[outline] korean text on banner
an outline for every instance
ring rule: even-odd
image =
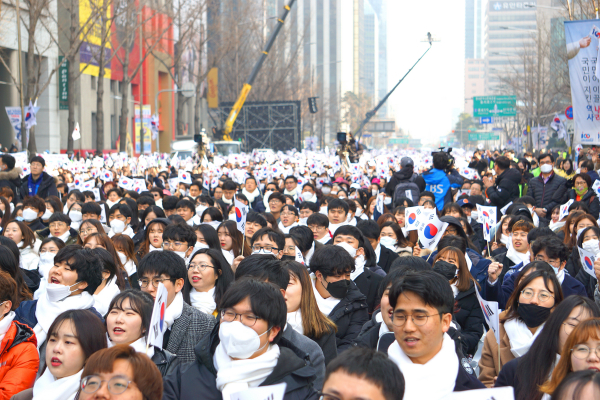
[[[596,26],[597,20],[564,21],[565,30],[566,50],[568,62],[575,129],[573,143],[590,144],[600,144],[600,97],[596,95],[600,90],[600,82],[597,76],[600,35]]]
[[[149,346],[154,346],[162,348],[164,331],[166,331],[167,327],[165,320],[165,314],[167,306],[167,300],[168,292],[162,282],[160,282],[158,287],[151,319],[147,342]],[[151,281],[149,284],[153,284]]]
[[[248,213],[248,206],[239,201],[234,196],[235,208],[235,218],[238,230],[244,235],[245,233],[246,218]]]

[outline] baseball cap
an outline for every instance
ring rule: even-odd
[[[401,167],[415,166],[414,165],[414,161],[409,157],[403,157],[401,160]]]

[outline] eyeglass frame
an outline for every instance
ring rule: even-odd
[[[252,325],[248,325],[243,322],[243,318],[244,314],[235,313],[231,308],[226,308],[228,309],[221,310],[220,315],[221,315],[221,319],[226,322],[234,322],[237,318],[238,314],[240,317],[240,323],[241,323],[245,326],[249,327],[253,327],[259,319],[263,319],[255,315],[254,323],[253,321]],[[227,312],[229,311],[234,314],[234,318],[230,320],[225,319],[225,313]],[[245,317],[248,318],[248,316]]]
[[[100,384],[97,389],[92,392],[89,392],[84,389],[88,385],[83,386],[93,377],[101,377],[98,375],[94,374],[85,377],[82,379],[80,385],[81,391],[87,394],[93,394],[102,388],[102,383],[107,381],[107,388],[109,392],[114,395],[119,395],[124,393],[128,389],[130,384],[135,382],[122,375],[113,376],[108,380],[100,380]],[[124,379],[127,383],[127,385],[123,391],[118,393],[114,393],[111,389],[110,382],[117,378]]]
[[[532,290],[534,289],[526,288],[520,292],[520,296],[524,296],[525,299],[530,300],[534,298],[534,296],[541,302],[539,303],[544,303],[548,301],[549,301],[549,299],[545,300],[540,299],[539,296],[544,293],[548,293],[548,294],[551,298],[555,299],[555,296],[551,294],[552,293],[546,290],[542,290],[536,294],[538,295],[536,297],[535,295],[535,291]],[[530,298],[525,297],[524,293],[526,290],[530,290],[534,292]]]
[[[208,268],[212,268],[216,270],[216,267],[212,265],[206,264],[206,263],[198,265],[199,264],[194,264],[190,263],[187,267],[188,272],[189,271],[192,271],[197,269],[201,272],[203,272]]]
[[[176,280],[173,278],[154,278],[150,279],[148,283],[145,285],[143,285],[143,279],[145,279],[145,278],[137,279],[140,286],[140,288],[145,288],[149,286],[151,280],[153,288],[159,289],[158,288],[158,284],[155,285],[154,281],[156,280],[157,281],[160,283],[164,282],[165,281],[170,281],[174,283],[175,283]]]
[[[588,345],[583,344],[579,344],[576,346],[583,346],[587,348],[588,349],[588,353],[587,354],[584,358],[580,358],[576,356],[575,356],[574,352],[576,349],[574,348],[570,349],[571,353],[578,359],[583,360],[587,359],[591,354],[592,349],[587,346]],[[594,349],[596,357],[598,357],[600,360],[600,346],[598,346]]]
[[[186,249],[186,251],[190,247],[188,243],[186,242],[173,242],[163,241],[162,248],[168,250],[171,248],[175,247],[178,248],[183,245],[188,245],[188,247]],[[167,248],[165,248],[165,245],[168,245]]]
[[[266,246],[252,245],[251,250],[254,251],[259,251],[264,250],[270,252],[274,251],[273,250],[277,252],[281,251],[279,248],[275,247],[271,247],[271,249],[270,250],[266,249]],[[258,250],[254,248],[257,247],[258,247]]]
[[[317,393],[318,397],[319,395],[318,400],[342,400],[342,399],[334,395],[322,392],[323,391],[318,391]]]
[[[442,315],[442,313],[438,312],[439,313],[429,315],[425,314],[424,316],[426,317],[424,323],[422,324],[417,324],[414,318],[414,314],[404,315],[405,319],[406,318],[403,324],[399,325],[395,323],[394,324],[395,318],[395,312],[393,312],[391,317],[392,323],[394,326],[399,327],[403,327],[406,323],[410,315],[412,322],[415,326],[424,326],[427,324],[428,320],[429,317],[438,315]]]

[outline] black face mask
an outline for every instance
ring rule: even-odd
[[[327,286],[323,285],[328,292],[335,298],[341,299],[345,297],[347,293],[349,288],[350,282],[349,280],[342,280],[335,282],[327,283]]]
[[[525,324],[530,328],[534,328],[539,326],[545,322],[548,318],[551,312],[551,308],[544,307],[533,304],[519,304],[517,312]]]
[[[433,271],[438,273],[445,277],[448,281],[449,281],[455,278],[457,274],[457,268],[455,265],[442,260],[440,260],[435,263],[433,267]]]
[[[281,261],[282,259],[282,261],[289,260],[294,261],[295,259],[295,257],[294,256],[286,255],[282,255]]]

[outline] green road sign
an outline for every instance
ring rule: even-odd
[[[486,132],[482,133],[473,133],[469,134],[468,139],[470,141],[492,140],[499,140],[499,135],[494,135],[493,132]]]
[[[401,138],[390,138],[389,140],[389,144],[407,144],[409,143],[409,139]]]
[[[473,98],[473,107],[474,113],[473,117],[477,118],[484,117],[503,117],[516,116],[516,96],[478,96]]]

